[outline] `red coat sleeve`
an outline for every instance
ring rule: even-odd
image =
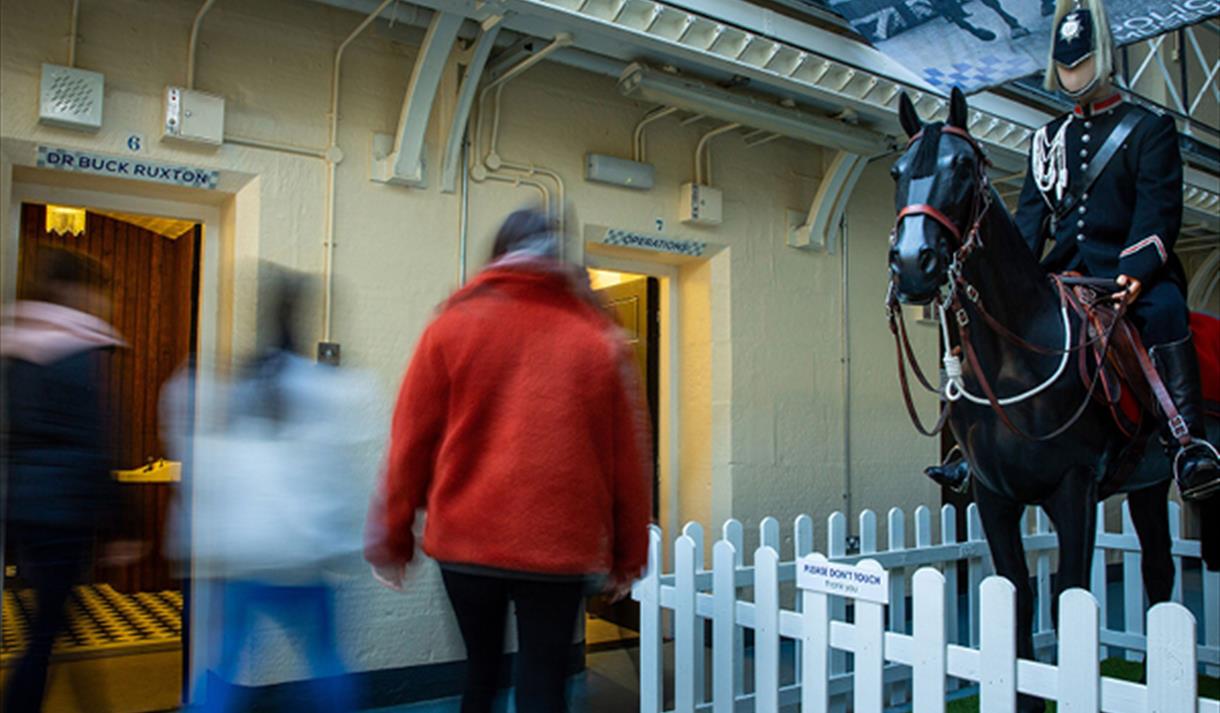
[[[619,380],[614,417],[615,438],[614,459],[614,500],[615,515],[614,562],[612,575],[628,579],[637,577],[647,564],[648,530],[652,514],[652,486],[653,476],[651,432],[648,413],[644,406],[639,378],[630,350],[624,344],[618,354],[618,370]]]
[[[449,379],[433,326],[426,330],[415,351],[402,384],[393,413],[386,468],[370,512],[366,536],[365,559],[374,565],[404,564],[412,560],[415,544],[412,530],[416,511],[425,505],[438,451],[444,436],[446,415],[448,410]]]

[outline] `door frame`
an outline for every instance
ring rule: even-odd
[[[679,520],[680,514],[681,403],[680,392],[681,365],[678,266],[649,260],[606,255],[586,250],[584,254],[584,267],[596,269],[638,274],[657,278],[660,284],[659,306],[660,318],[658,385],[658,459],[660,467],[660,487],[666,499],[666,507],[657,511],[661,513],[661,526],[668,540],[682,525]]]
[[[9,197],[9,226],[0,226],[0,248],[13,257],[20,253],[22,203],[51,203],[149,215],[174,217],[193,221],[202,226],[201,248],[196,257],[198,264],[197,324],[195,357],[197,365],[196,392],[204,398],[195,398],[196,423],[200,422],[199,415],[206,407],[206,394],[213,393],[212,383],[215,367],[223,358],[219,350],[222,314],[226,301],[223,291],[224,247],[233,236],[225,234],[221,204],[153,198],[122,191],[127,182],[116,179],[105,180],[102,185],[115,190],[93,190],[53,184],[57,174],[44,183],[23,180],[14,174]],[[184,689],[181,703],[188,704],[193,697],[193,680],[208,659],[208,636],[194,634],[208,631],[209,593],[205,580],[193,576],[194,562],[188,570],[192,573],[183,584],[184,603],[182,627],[183,673]],[[18,267],[16,259],[5,260],[5,268],[0,280],[5,297],[10,298],[15,294]],[[233,200],[233,195],[217,195],[224,202]],[[0,547],[0,574],[3,570],[3,551]],[[0,575],[0,596],[3,596],[3,579]],[[4,536],[0,532],[0,546]]]

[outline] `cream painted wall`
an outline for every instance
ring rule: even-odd
[[[702,398],[685,413],[680,514],[701,519],[712,533],[729,513],[745,522],[751,548],[759,519],[772,514],[788,524],[801,511],[815,515],[821,539],[825,516],[841,505],[844,480],[841,255],[794,250],[785,245],[786,210],[806,210],[828,157],[815,147],[781,140],[750,149],[737,136],[722,137],[714,143],[714,184],[725,191],[723,226],[692,229],[677,223],[678,184],[691,180],[692,151],[703,126],[684,127],[669,119],[650,127],[649,158],[657,166],[657,187],[645,193],[583,183],[583,156],[588,152],[627,155],[634,124],[650,107],[620,97],[612,79],[543,63],[506,89],[499,153],[508,160],[537,163],[561,173],[581,222],[652,232],[661,218],[668,234],[726,245],[709,263],[680,271],[683,345],[706,350],[705,366],[683,375],[682,389]],[[127,131],[141,131],[149,140],[148,157],[218,168],[243,180],[225,187],[233,194],[221,208],[221,224],[231,239],[232,276],[218,302],[233,313],[230,339],[237,350],[253,338],[257,287],[243,260],[259,257],[314,271],[322,261],[324,165],[320,160],[232,146],[207,151],[157,142],[163,87],[183,82],[187,35],[198,1],[117,0],[83,4],[79,65],[107,75],[105,126],[96,136],[52,129],[36,124],[39,64],[64,62],[68,4],[0,0],[0,80],[5,88],[0,120],[2,138],[119,153]],[[335,340],[342,343],[345,363],[374,371],[384,388],[382,401],[369,407],[385,414],[415,340],[438,304],[457,283],[459,199],[435,189],[442,134],[435,123],[429,134],[430,188],[415,191],[368,181],[369,147],[373,133],[393,131],[416,48],[390,39],[381,22],[350,47],[345,59],[338,140],[347,157],[337,171]],[[360,19],[355,15],[295,0],[217,3],[200,34],[197,87],[226,96],[228,134],[319,148],[325,144],[330,64],[336,44]],[[883,170],[876,166],[867,173],[849,209],[853,487],[856,507],[936,505],[939,497],[918,470],[935,455],[935,445],[916,436],[902,414],[880,305],[890,189]],[[453,661],[462,651],[433,566],[424,566],[402,596],[386,592],[362,576],[344,581],[340,594],[344,654],[353,668],[367,670]],[[473,184],[470,197],[471,270],[481,263],[499,219],[535,195],[505,184]],[[298,678],[301,664],[277,632],[267,628],[255,640],[258,670],[244,673],[246,683],[270,683]],[[356,469],[356,487],[370,488],[380,453],[369,452]],[[930,333],[916,337],[930,351]]]
[[[940,505],[940,489],[922,473],[923,466],[939,461],[939,441],[919,435],[910,422],[900,395],[892,337],[886,324],[883,308],[888,280],[888,237],[893,221],[893,184],[888,172],[896,156],[875,160],[864,172],[847,211],[847,228],[849,247],[849,301],[851,368],[850,430],[851,436],[853,510],[874,509],[880,523],[879,541],[885,542],[887,509],[897,505],[908,510],[908,542],[913,538],[910,528],[910,514],[915,504]],[[927,368],[934,370],[939,366],[936,328],[932,325],[908,322],[913,346]],[[935,398],[920,391],[914,395],[926,422],[937,415]]]

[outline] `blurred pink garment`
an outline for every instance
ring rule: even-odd
[[[0,327],[0,356],[19,359],[35,364],[46,365],[87,349],[127,346],[113,327],[98,317],[61,305],[35,301],[20,301],[5,310],[3,323]]]

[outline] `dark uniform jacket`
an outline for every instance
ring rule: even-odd
[[[1135,111],[1142,117],[1070,215],[1052,221],[1057,203],[1054,188],[1044,194],[1035,183],[1031,159],[1015,218],[1018,226],[1034,254],[1041,256],[1048,239],[1056,242],[1045,267],[1056,272],[1073,270],[1097,277],[1113,278],[1123,273],[1146,283],[1166,278],[1185,286],[1184,271],[1173,250],[1181,225],[1183,172],[1176,127],[1171,117],[1155,113],[1114,96],[1086,107],[1080,106],[1047,124],[1048,137],[1053,138],[1064,121],[1073,118],[1066,132],[1068,180],[1064,198],[1082,182],[1090,160],[1097,154],[1124,115]]]

